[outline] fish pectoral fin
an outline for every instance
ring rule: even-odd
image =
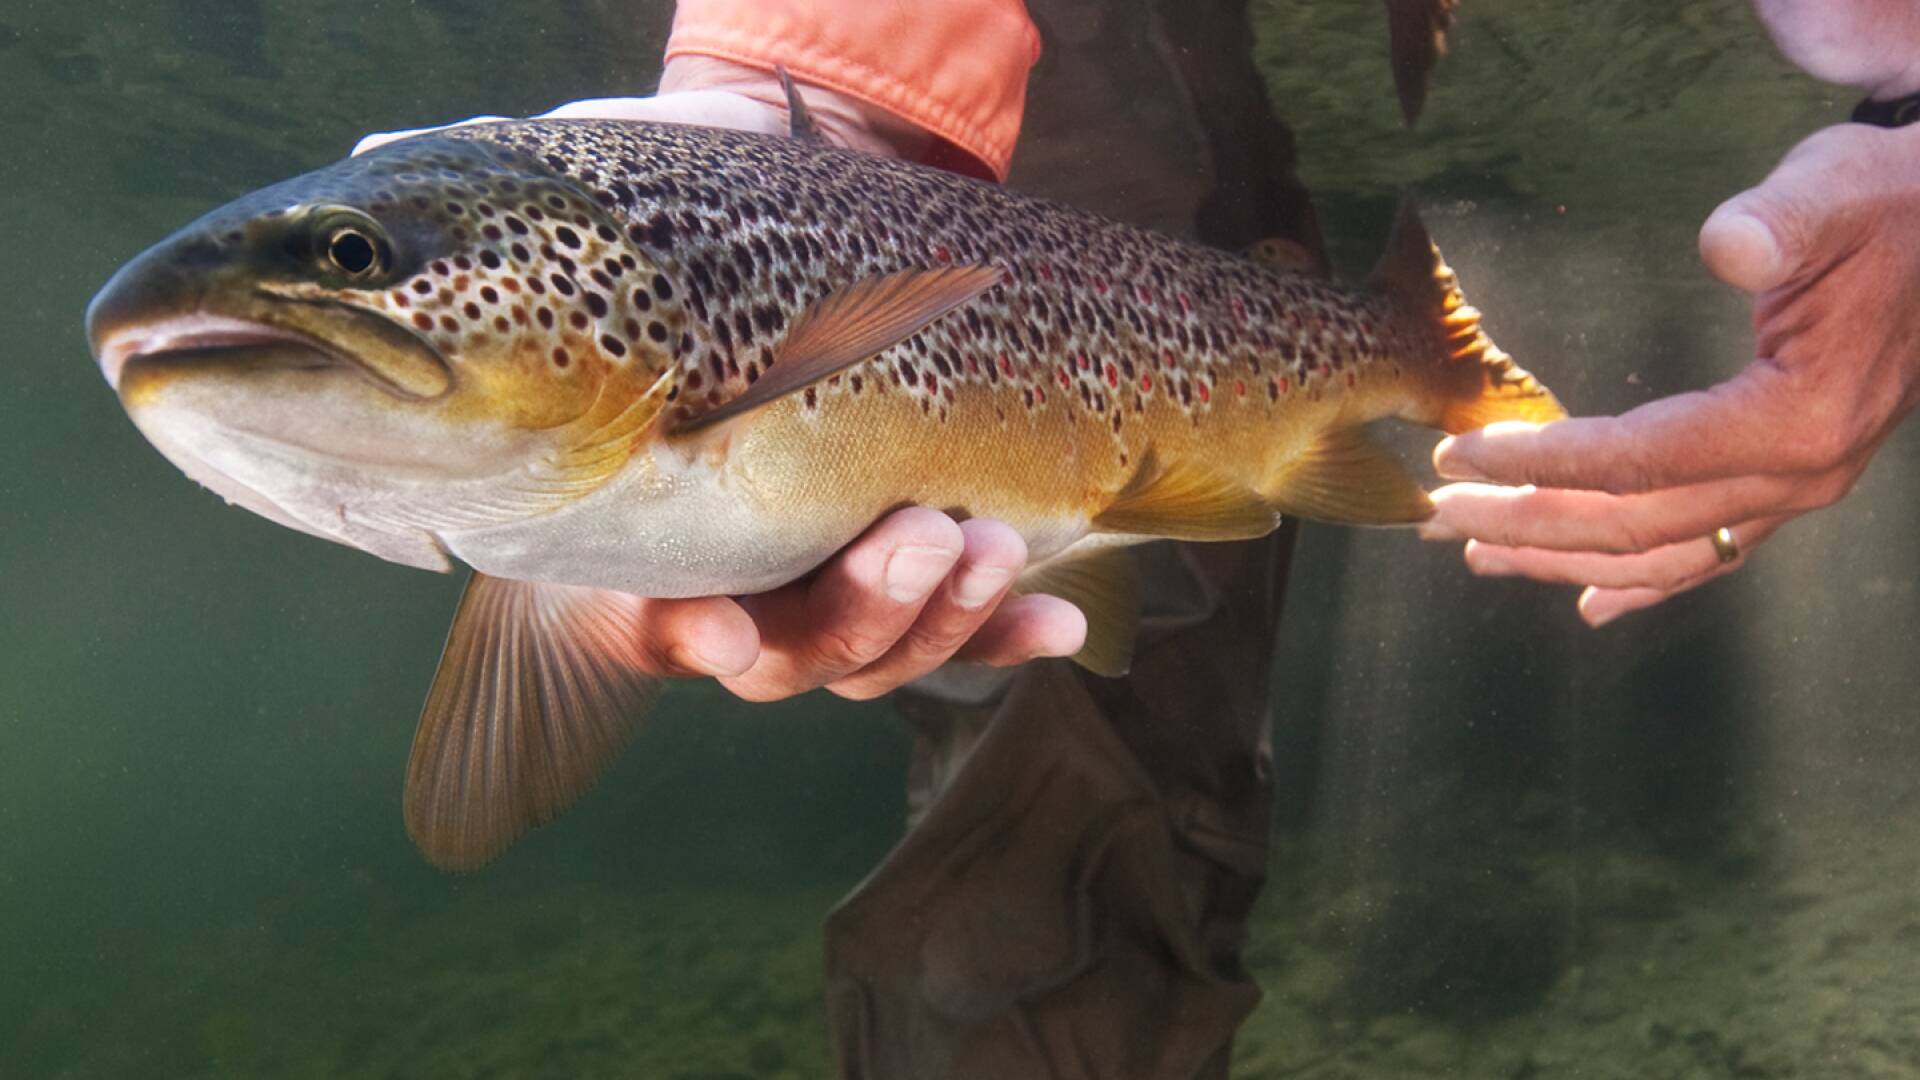
[[[518,582],[475,573],[467,584],[422,713],[407,769],[404,810],[407,832],[429,861],[447,870],[473,870],[499,854],[524,832],[559,815],[591,786],[635,732],[663,681],[638,669],[633,642],[642,599],[609,590]]]
[[[1151,450],[1145,453],[1131,480],[1116,496],[1111,504],[1092,518],[1091,525],[1097,531],[1184,540],[1211,541],[1246,539],[1267,535],[1280,523],[1277,509],[1249,487],[1206,468],[1184,461],[1161,462]]]
[[[789,112],[789,136],[800,141],[825,145],[828,141],[822,133],[800,94],[787,69],[782,65],[775,65],[775,71],[785,96]]]
[[[765,374],[738,396],[712,410],[674,424],[676,434],[709,427],[775,401],[902,342],[951,311],[980,295],[1001,281],[1002,270],[992,266],[970,265],[901,271],[855,282],[825,297],[794,317]]]
[[[1321,521],[1355,525],[1401,525],[1421,522],[1431,517],[1435,509],[1426,492],[1397,460],[1371,440],[1363,429],[1357,426],[1327,431],[1284,468],[1270,487],[1269,497],[1282,512]]]
[[[1015,581],[1013,592],[1020,595],[1042,593],[1068,600],[1081,610],[1088,624],[1084,647],[1070,659],[1093,673],[1112,678],[1122,677],[1129,671],[1141,616],[1141,584],[1135,563],[1122,547],[1110,546],[1083,552],[1068,551],[1028,569]]]

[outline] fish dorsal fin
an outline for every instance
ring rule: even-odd
[[[783,65],[775,65],[775,71],[785,95],[789,111],[789,136],[800,141],[825,145],[828,141],[819,129],[789,73]]]
[[[1135,563],[1122,547],[1117,545],[1080,549],[1072,548],[1025,571],[1012,588],[1016,594],[1044,593],[1066,599],[1081,610],[1087,621],[1087,635],[1083,648],[1070,659],[1093,673],[1116,679],[1129,671],[1141,615],[1141,584]]]
[[[1427,494],[1398,461],[1372,441],[1358,426],[1326,431],[1284,468],[1269,489],[1269,499],[1285,513],[1326,522],[1359,525],[1397,525],[1421,522],[1432,516],[1434,507]]]
[[[1332,278],[1328,267],[1305,246],[1289,239],[1271,237],[1255,243],[1246,248],[1244,253],[1247,258],[1280,272],[1301,274],[1326,279]]]
[[[1454,272],[1446,263],[1410,200],[1403,200],[1384,253],[1369,276],[1369,289],[1388,298],[1414,334],[1435,340],[1443,354],[1439,359],[1445,373],[1438,401],[1423,413],[1402,415],[1456,434],[1502,419],[1543,423],[1566,417],[1565,411],[1551,392],[1493,343],[1482,328],[1480,312],[1465,301]]]
[[[423,710],[407,769],[404,812],[408,834],[432,864],[448,870],[473,870],[500,853],[524,832],[557,816],[588,789],[627,743],[653,700],[662,680],[638,670],[633,643],[643,600],[608,590],[518,582],[475,573],[467,584]]]
[[[1129,483],[1116,495],[1112,503],[1093,517],[1091,524],[1096,531],[1185,540],[1210,541],[1246,539],[1266,535],[1279,525],[1279,514],[1266,500],[1247,486],[1201,466],[1179,460],[1163,463],[1148,449]]]
[[[950,311],[982,294],[1001,280],[1001,271],[993,266],[969,265],[903,271],[857,281],[821,299],[795,317],[774,354],[774,364],[740,395],[710,411],[676,423],[675,432],[688,432],[711,426],[773,402],[904,341]]]

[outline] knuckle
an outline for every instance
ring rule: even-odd
[[[809,653],[816,667],[834,672],[844,672],[867,664],[887,651],[895,640],[891,635],[858,625],[823,626],[815,634]]]

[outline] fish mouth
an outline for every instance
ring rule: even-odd
[[[118,393],[127,369],[212,364],[226,364],[289,370],[344,369],[358,371],[363,367],[322,340],[298,332],[259,322],[203,313],[170,317],[116,331],[96,345],[96,355],[107,382]]]

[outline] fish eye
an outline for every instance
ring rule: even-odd
[[[318,253],[324,262],[325,268],[356,282],[366,282],[384,273],[388,261],[386,244],[377,226],[369,220],[359,215],[335,214],[319,222],[315,231]]]

